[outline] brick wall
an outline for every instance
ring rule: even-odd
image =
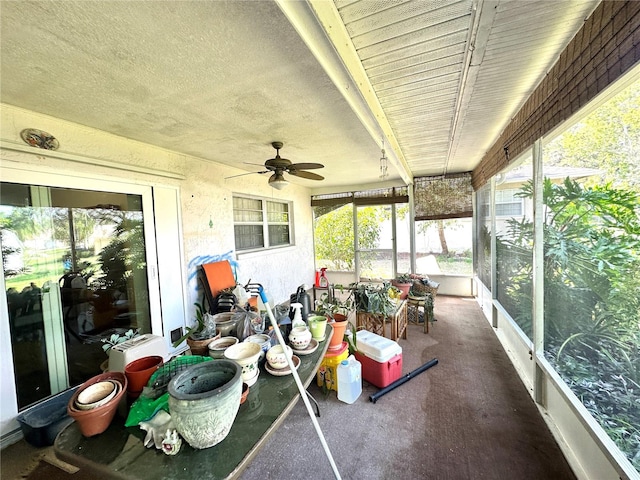
[[[487,183],[491,177],[504,168],[538,139],[569,118],[636,64],[640,61],[640,1],[603,1],[595,10],[565,49],[556,63],[493,145],[473,172],[472,183],[475,191]]]

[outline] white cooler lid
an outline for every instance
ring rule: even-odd
[[[397,342],[365,330],[359,330],[356,334],[357,341],[356,346],[359,352],[376,361],[382,363],[386,362],[395,356],[402,353],[402,349]]]

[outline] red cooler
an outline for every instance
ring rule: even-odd
[[[381,336],[365,330],[361,330],[356,333],[357,343],[357,351],[355,355],[357,360],[362,364],[362,378],[366,381],[382,389],[397,380],[402,376],[402,349],[396,342]]]

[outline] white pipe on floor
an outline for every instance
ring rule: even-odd
[[[262,286],[259,287],[259,295],[265,307],[278,340],[284,351],[287,362],[297,386],[301,397],[306,407],[315,429],[337,480],[341,480],[341,477],[316,418],[306,394],[306,390],[301,381],[291,357],[286,354],[286,345],[276,320],[270,306],[266,295]]]

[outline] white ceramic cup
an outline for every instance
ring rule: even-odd
[[[250,386],[254,385],[258,379],[259,371],[258,363],[262,350],[259,344],[251,342],[241,342],[227,348],[224,352],[224,357],[238,363],[242,368],[241,380]]]

